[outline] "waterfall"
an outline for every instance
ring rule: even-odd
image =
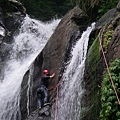
[[[18,35],[14,36],[14,43],[12,44],[12,48],[10,52],[11,53],[10,58],[11,59],[7,60],[4,70],[4,78],[0,83],[0,120],[20,120],[20,116],[19,103],[21,86],[22,80],[24,75],[29,68],[32,63],[43,48],[58,24],[60,20],[54,20],[50,23],[43,23],[37,20],[35,20],[28,17],[30,16],[26,16],[19,31]]]
[[[32,92],[33,82],[32,80],[32,84],[30,84],[31,82],[32,79],[33,81],[33,76],[34,66],[32,64],[31,67],[29,71],[30,71],[30,73],[28,77],[28,83],[27,87],[28,85],[27,94],[27,112],[28,116],[30,113],[29,106],[30,108],[29,104],[30,106],[30,97],[29,97]]]
[[[57,116],[57,120],[80,120],[81,116],[81,99],[84,92],[84,82],[82,81],[84,73],[84,69],[86,56],[88,43],[89,37],[89,36],[91,32],[94,27],[95,23],[94,23],[89,27],[88,27],[86,31],[84,31],[81,37],[77,42],[72,49],[71,54],[72,56],[70,61],[69,62],[63,75],[63,77],[60,90],[59,93],[58,110]]]

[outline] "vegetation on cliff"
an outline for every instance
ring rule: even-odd
[[[120,51],[119,43],[120,19],[120,15],[117,9],[114,9],[110,10],[96,22],[96,30],[94,30],[90,37],[89,44],[88,52],[87,56],[85,72],[84,79],[86,84],[85,87],[87,92],[86,93],[86,99],[85,106],[87,106],[88,107],[87,112],[85,116],[82,120],[86,119],[91,120],[95,119],[106,120],[119,120],[120,114],[119,110],[120,112],[119,104],[116,98],[113,88],[111,84],[110,79],[107,73],[103,76],[105,69],[106,69],[105,64],[100,46],[99,39],[102,43],[102,45],[106,60],[109,66],[110,72],[114,82],[114,84],[119,96],[120,92],[120,85],[119,87],[120,81],[120,59],[116,59],[120,57],[119,51]],[[110,61],[114,62],[110,64]],[[112,70],[114,69],[115,71]]]
[[[101,93],[101,98],[102,110],[101,108],[100,116],[101,120],[119,120],[120,118],[120,110],[118,102],[116,98],[115,92],[114,92],[112,84],[110,82],[110,77],[108,73],[106,72],[104,76],[104,78],[102,82]],[[120,58],[119,60],[118,58],[114,60],[110,65],[109,69],[112,76],[112,79],[116,90],[119,96],[120,92]]]
[[[43,21],[46,21],[52,19],[50,18],[60,17],[64,15],[65,15],[66,12],[73,8],[73,3],[72,5],[71,1],[67,0],[21,0],[21,1],[27,10],[27,13],[33,17],[34,17]]]
[[[113,36],[116,36],[115,29],[115,25],[116,26],[119,26],[119,18],[117,15],[118,13],[116,15],[117,17],[113,18],[113,21],[114,21],[115,18],[118,18],[118,22],[117,20],[114,27],[114,25],[111,23],[115,23],[114,22],[107,24],[103,27],[103,31],[101,32],[101,36],[103,43],[104,52],[105,56],[109,56],[107,59],[107,61],[109,65],[109,73],[108,71],[105,73],[104,74],[101,86],[101,104],[100,119],[103,120],[119,120],[120,118],[120,112],[119,103],[120,105],[118,98],[119,100],[120,89],[120,85],[119,87],[120,81],[120,60],[119,56],[111,59],[108,52],[112,52],[111,53],[114,51],[116,53],[112,48],[111,50],[113,51],[108,51],[108,47],[111,41],[118,41],[117,40],[117,36],[115,40]],[[114,49],[117,48],[114,44]],[[119,42],[115,42],[118,44],[119,44]],[[109,61],[111,61],[112,60],[111,64]]]
[[[100,15],[96,16],[99,18],[103,15],[109,10],[116,7],[119,1],[120,0],[100,0],[100,6],[98,10],[98,14]]]
[[[99,18],[110,9],[116,7],[116,6],[118,2],[118,0],[21,0],[21,1],[27,10],[27,13],[32,16],[38,19],[45,21],[52,19],[52,18],[64,16],[66,13],[67,12],[74,7],[78,5],[78,6],[90,16],[90,19],[95,21],[97,17],[98,18]]]

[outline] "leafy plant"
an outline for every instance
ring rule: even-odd
[[[100,6],[98,10],[98,19],[103,15],[109,10],[117,6],[117,3],[120,1],[118,0],[101,0],[100,2]]]
[[[102,107],[100,112],[100,116],[101,120],[120,120],[120,107],[117,100],[115,93],[113,89],[113,87],[110,81],[110,77],[109,77],[108,73],[106,73],[103,80],[101,90],[101,107]],[[117,97],[120,97],[120,59],[115,59],[110,65],[109,69],[111,74],[112,78],[113,81],[117,92],[119,96]]]
[[[104,35],[103,41],[103,45],[105,52],[104,50],[105,54],[107,51],[107,47],[109,43],[110,42],[114,31],[112,30],[107,31]]]

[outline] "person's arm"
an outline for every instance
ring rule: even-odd
[[[54,73],[49,77],[52,78],[55,76],[55,73]]]

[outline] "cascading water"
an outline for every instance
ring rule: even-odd
[[[76,44],[73,48],[71,52],[72,56],[69,64],[66,69],[62,79],[61,88],[59,93],[58,110],[57,116],[57,120],[80,120],[81,116],[81,99],[84,92],[84,85],[82,80],[84,73],[84,65],[86,57],[87,47],[88,45],[89,35],[94,27],[94,22],[90,28],[89,26],[85,32],[83,32],[82,37],[78,40]]]
[[[4,73],[4,78],[0,83],[0,120],[20,120],[19,104],[19,100],[21,87],[22,80],[24,75],[29,68],[29,67],[34,60],[43,48],[50,37],[54,30],[58,24],[60,20],[55,20],[48,24],[47,22],[46,24],[36,20],[32,19],[30,19],[27,15],[21,27],[18,35],[14,37],[14,41],[15,41],[12,45],[11,55],[9,60],[7,60]]]

